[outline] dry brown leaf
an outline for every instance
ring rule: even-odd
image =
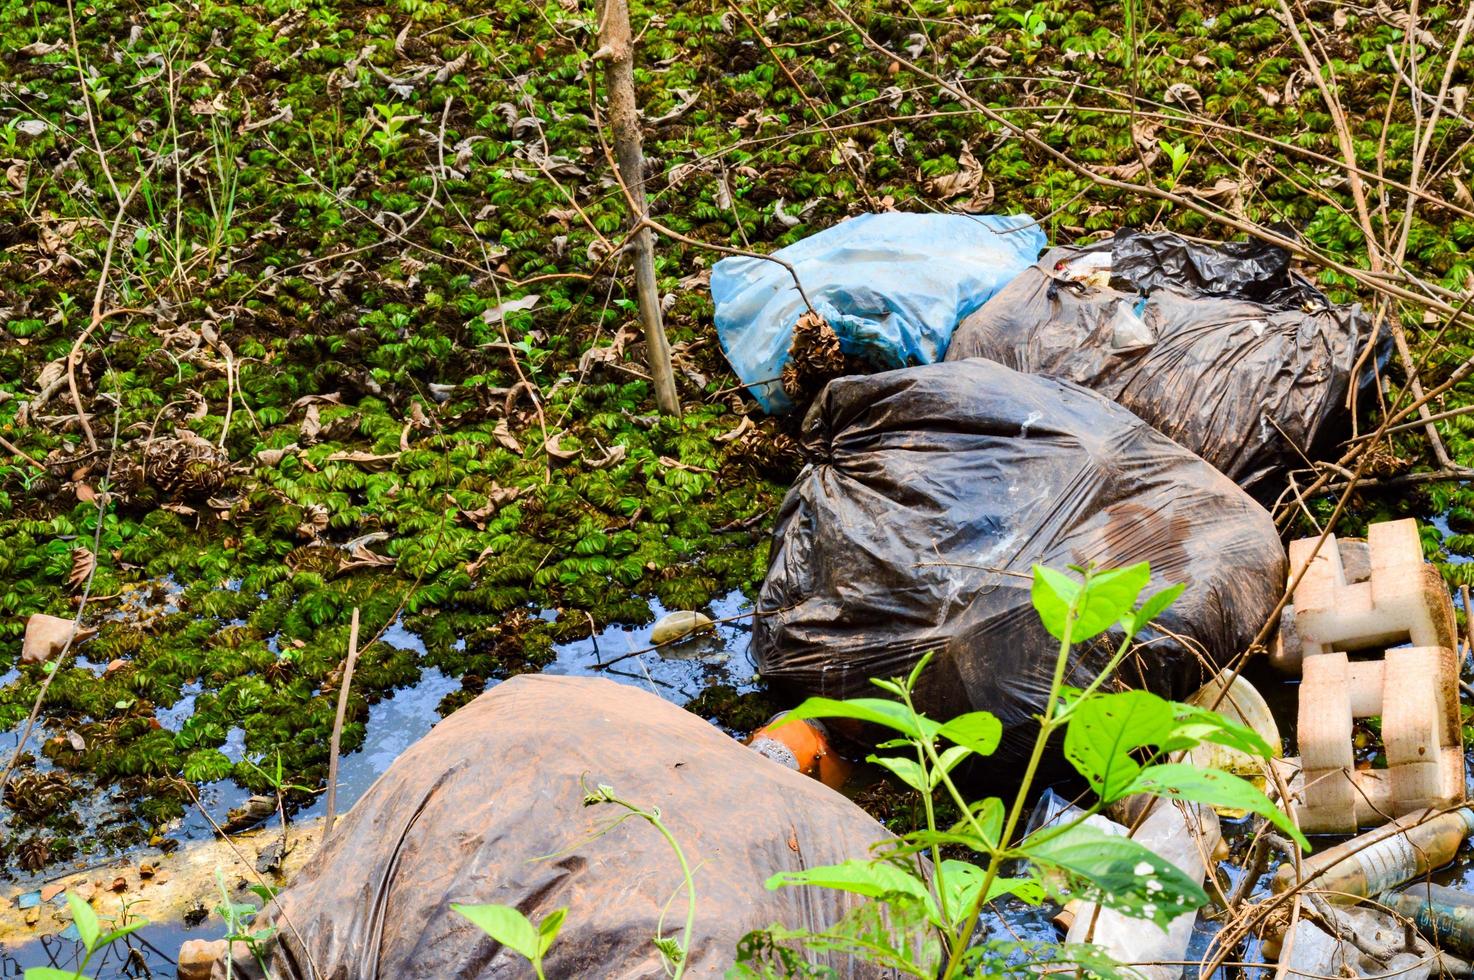
[[[627,455],[627,448],[622,445],[615,445],[606,452],[605,456],[597,460],[586,460],[586,464],[592,469],[600,469],[615,465],[624,461]]]
[[[946,200],[976,191],[983,179],[983,169],[972,152],[968,143],[964,142],[958,157],[959,170],[955,173],[939,176],[928,182],[927,189],[939,199]]]
[[[264,465],[270,467],[276,467],[288,456],[298,451],[298,445],[294,443],[279,449],[264,449],[257,452],[257,459]]]
[[[1204,103],[1201,94],[1193,86],[1183,82],[1179,82],[1168,87],[1164,94],[1164,101],[1170,104],[1176,104],[1193,113],[1198,113],[1202,111]]]
[[[659,462],[667,468],[676,469],[692,472],[698,472],[712,474],[716,471],[707,468],[694,466],[687,464],[668,456],[659,456]]]
[[[465,565],[465,570],[468,575],[474,578],[479,572],[484,562],[489,558],[493,557],[493,550],[489,547],[481,552],[476,559],[470,562]]]
[[[378,472],[388,469],[393,462],[398,459],[401,454],[397,452],[386,454],[376,454],[359,451],[345,451],[331,454],[325,459],[329,462],[346,462],[358,465],[371,472]]]
[[[1454,202],[1467,209],[1474,209],[1474,195],[1471,194],[1469,189],[1458,175],[1453,175],[1452,179],[1455,187]]]
[[[549,456],[560,461],[566,462],[581,456],[581,450],[565,450],[561,448],[560,441],[563,434],[556,434],[547,438],[544,443],[544,449]]]
[[[723,442],[733,442],[755,428],[754,424],[749,416],[743,415],[739,424],[733,429],[725,433],[714,437],[714,441]]]
[[[299,428],[299,434],[302,444],[311,445],[316,442],[322,428],[318,406],[314,403],[308,405],[302,422]]]
[[[375,553],[369,550],[370,545],[387,541],[390,535],[386,532],[374,532],[360,537],[344,545],[343,549],[348,553],[352,560],[343,566],[344,570],[359,567],[375,567],[394,566],[395,559]]]
[[[304,508],[304,518],[295,531],[299,537],[310,540],[317,539],[327,527],[329,522],[329,511],[324,505],[313,503]]]
[[[36,664],[45,663],[64,648],[73,630],[74,620],[37,613],[28,618],[22,645],[21,664]],[[96,629],[78,627],[73,643],[78,643],[97,633]]]
[[[68,585],[74,591],[80,590],[92,575],[96,567],[96,557],[92,551],[85,547],[78,547],[72,550],[72,566],[68,579]]]
[[[342,393],[334,392],[326,394],[313,394],[300,397],[292,405],[293,411],[315,404],[342,404]]]
[[[27,57],[41,57],[55,52],[67,46],[65,40],[59,40],[50,43],[37,41],[16,49],[16,54]]]
[[[461,517],[473,524],[480,530],[484,530],[487,522],[496,514],[499,509],[516,500],[520,493],[520,488],[496,486],[487,495],[487,504],[480,508],[472,510],[460,509]]]
[[[540,295],[533,293],[517,299],[505,301],[492,308],[485,310],[482,314],[483,321],[488,324],[496,324],[502,321],[506,313],[517,311],[523,311],[533,309],[540,301]]]
[[[498,423],[493,432],[493,436],[499,444],[509,451],[519,455],[523,455],[523,448],[520,443],[511,432],[506,420],[502,419]]]
[[[50,362],[43,367],[36,380],[35,386],[39,391],[44,391],[62,380],[66,375],[66,361],[64,357]]]

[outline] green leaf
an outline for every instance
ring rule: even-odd
[[[98,941],[98,947],[102,948],[148,925],[150,920],[140,918],[126,925],[113,930],[101,936]]]
[[[1114,836],[1088,824],[1080,824],[1058,835],[1025,842],[1020,848],[1030,860],[1054,874],[1045,878],[1051,890],[1061,901],[1084,898],[1132,917],[1148,919],[1165,929],[1167,923],[1180,914],[1197,909],[1208,901],[1200,884],[1142,844],[1127,837]]]
[[[1034,577],[1031,593],[1032,603],[1044,626],[1052,635],[1061,640],[1065,639],[1069,608],[1079,593],[1081,584],[1057,571],[1035,564],[1033,568]]]
[[[738,943],[736,968],[726,975],[730,977],[768,980],[833,977],[833,970],[811,963],[830,954],[862,960],[875,971],[900,977],[936,977],[940,972],[943,953],[933,921],[924,905],[906,897],[892,896],[883,902],[869,900],[858,903],[838,921],[819,933],[807,928],[788,929],[778,924],[746,936]]]
[[[75,893],[68,891],[66,897],[79,936],[90,953],[96,949],[101,930],[97,915],[90,905]]]
[[[1142,974],[1137,968],[1116,962],[1100,947],[1094,944],[1065,944],[1024,940],[1020,941],[997,941],[977,945],[968,950],[963,960],[969,977],[1011,976],[1019,972],[1016,964],[1026,962],[1031,973],[1058,973],[1082,980],[1142,980]],[[1066,970],[1058,969],[1065,966],[1072,967]]]
[[[1083,642],[1103,632],[1130,615],[1138,597],[1150,579],[1150,565],[1143,562],[1128,567],[1090,573],[1084,585],[1084,593],[1077,612],[1078,620],[1071,634],[1073,643]]]
[[[987,901],[991,902],[1005,895],[1012,895],[1030,905],[1040,905],[1047,897],[1045,890],[1038,880],[1031,878],[1006,878],[1000,877],[995,879],[989,890]]]
[[[1173,711],[1178,720],[1173,730],[1171,741],[1163,747],[1168,751],[1193,747],[1188,744],[1178,744],[1179,740],[1185,741],[1191,739],[1193,744],[1208,742],[1229,747],[1259,758],[1267,759],[1279,756],[1278,747],[1272,746],[1256,731],[1203,707],[1185,704],[1173,704]]]
[[[1138,609],[1122,617],[1123,624],[1129,634],[1134,635],[1168,608],[1182,594],[1186,587],[1183,582],[1168,587],[1155,593]]]
[[[1140,771],[1129,789],[1130,793],[1141,793],[1232,809],[1245,810],[1263,816],[1291,837],[1306,851],[1310,850],[1308,842],[1289,817],[1260,790],[1247,781],[1228,773],[1213,769],[1203,769],[1186,763],[1169,763],[1149,767]]]
[[[561,907],[548,914],[538,925],[539,941],[539,958],[545,955],[553,944],[566,918],[567,908]]]
[[[935,846],[939,847],[956,845],[966,847],[979,853],[991,853],[992,849],[986,846],[988,842],[981,840],[966,822],[961,822],[950,829],[934,831],[924,828],[909,832],[903,838],[876,844],[876,854],[887,858],[924,852]]]
[[[521,954],[530,961],[538,961],[543,942],[537,929],[518,909],[510,906],[494,904],[468,905],[452,903],[451,908],[481,929],[495,941]]]
[[[1105,804],[1127,795],[1141,767],[1130,753],[1143,746],[1159,744],[1170,736],[1175,722],[1172,703],[1145,691],[1129,691],[1113,694],[1097,694],[1076,703],[1071,710],[1064,743],[1064,754],[1074,767],[1090,781],[1092,787]]]
[[[980,826],[987,844],[995,848],[999,845],[1004,817],[1004,808],[1001,798],[991,797],[972,804],[975,819]],[[970,821],[959,821],[959,825],[970,825]]]
[[[1001,722],[990,712],[977,711],[958,716],[943,724],[939,730],[939,735],[982,756],[991,755],[996,749],[1001,738],[1002,729]]]
[[[884,699],[864,698],[837,700],[821,697],[812,697],[784,715],[773,727],[804,719],[849,718],[887,727],[917,739],[933,739],[939,727],[937,723],[919,716],[919,725],[905,705]]]
[[[1031,595],[1035,608],[1047,630],[1058,639],[1064,640],[1072,602],[1075,609],[1074,623],[1068,632],[1071,643],[1084,642],[1130,616],[1137,597],[1150,579],[1150,565],[1144,562],[1128,567],[1090,573],[1083,584],[1060,572],[1038,565],[1034,566],[1034,583]]]
[[[941,880],[945,883],[947,908],[955,912],[970,908],[981,888],[986,875],[985,871],[976,865],[953,859],[946,859],[941,862],[942,874]],[[1012,894],[1031,905],[1037,905],[1045,899],[1046,895],[1042,886],[1035,879],[995,877],[989,888],[985,903]]]
[[[76,972],[48,967],[30,967],[25,970],[23,980],[80,980],[89,980],[86,977]]]
[[[921,767],[915,760],[902,757],[885,757],[872,755],[867,757],[867,761],[882,766],[894,774],[914,790],[924,793],[930,790]]]
[[[914,690],[922,673],[934,656],[934,652],[929,651],[922,656],[914,666],[907,679],[905,686],[907,690]]]
[[[685,959],[685,952],[681,947],[679,941],[674,937],[657,937],[652,938],[653,943],[665,959],[672,967],[677,966]]]
[[[849,892],[872,898],[879,898],[889,895],[904,895],[923,903],[934,912],[934,904],[927,884],[909,870],[890,863],[858,860],[852,860],[839,864],[777,873],[767,880],[766,887],[772,891],[784,886],[807,885]]]
[[[952,746],[939,755],[940,766],[933,768],[930,773],[930,788],[934,789],[940,782],[944,774],[948,774],[966,757],[971,754],[971,750],[964,746]]]
[[[956,915],[961,910],[969,909],[980,890],[986,874],[984,870],[970,863],[953,859],[945,859],[940,863],[941,874],[940,879],[944,885],[945,906],[951,914]]]

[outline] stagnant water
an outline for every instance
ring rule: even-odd
[[[746,694],[759,684],[749,649],[751,604],[737,591],[713,603],[708,611],[718,622],[714,631],[654,652],[641,654],[601,671],[601,665],[621,655],[649,647],[653,622],[642,627],[612,626],[591,637],[554,647],[556,659],[543,670],[552,674],[601,677],[645,688],[676,704],[685,705],[716,679]],[[439,719],[437,708],[446,695],[460,687],[459,681],[435,668],[425,668],[415,684],[401,689],[370,707],[364,745],[340,760],[338,798],[340,810],[352,805],[404,750],[429,731]],[[193,928],[180,923],[153,923],[98,956],[88,966],[88,974],[97,978],[174,977],[177,950],[187,938],[214,939],[224,935],[224,922],[214,914]],[[0,978],[20,977],[27,967],[45,966],[73,970],[80,964],[83,950],[72,927],[19,945],[0,944]],[[228,810],[242,804],[250,793],[229,779],[199,787],[201,802],[214,820],[223,821]],[[42,877],[0,891],[0,900],[22,905],[39,902],[39,888],[47,880],[64,877],[88,866],[85,859],[75,865],[53,867]],[[210,823],[198,810],[191,810],[169,836],[182,842],[207,839],[214,833]],[[176,731],[190,715],[199,686],[187,686],[178,703],[156,714],[162,726]],[[385,632],[382,643],[424,654],[421,638],[397,623]],[[244,755],[244,732],[233,729],[221,750],[234,762]],[[0,734],[0,757],[8,758],[20,739],[20,729]],[[321,816],[326,802],[322,798],[296,815],[298,821]],[[131,854],[141,860],[159,852],[142,847]],[[656,621],[667,612],[657,601],[650,606]],[[39,744],[50,734],[37,729],[30,743]],[[113,855],[92,864],[109,863],[119,855]],[[52,900],[64,905],[64,895]]]

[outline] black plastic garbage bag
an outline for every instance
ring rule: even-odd
[[[1268,513],[1227,478],[1113,402],[1068,382],[1017,372],[989,360],[976,359],[833,380],[815,401],[804,422],[803,448],[811,460],[783,502],[774,532],[772,561],[758,600],[752,641],[761,673],[809,694],[843,698],[875,694],[868,678],[902,676],[928,650],[938,655],[923,677],[922,707],[940,720],[974,709],[993,711],[1005,725],[1003,761],[1026,753],[1037,730],[1028,720],[1040,711],[1049,688],[1059,643],[1045,631],[1030,603],[1031,566],[1152,564],[1152,591],[1180,581],[1188,587],[1121,673],[1121,681],[1183,698],[1250,641],[1272,612],[1285,579],[1285,553]],[[1069,681],[1080,686],[1092,679],[1119,641],[1108,634],[1080,652]]]
[[[1112,239],[1087,248],[1054,248],[960,325],[947,352],[948,361],[981,356],[1023,371],[1068,379],[1110,397],[1212,464],[1266,503],[1284,490],[1284,468],[1303,464],[1302,453],[1313,458],[1340,435],[1354,364],[1370,327],[1356,308],[1334,307],[1308,280],[1292,271],[1286,251],[1257,241],[1198,246],[1174,235],[1121,231]]]
[[[633,818],[604,834],[626,812],[612,804],[585,806],[585,793],[604,783],[633,805],[657,809],[693,867],[698,912],[689,948],[686,977],[720,978],[732,964],[744,934],[774,924],[819,930],[835,924],[864,900],[844,892],[803,887],[768,890],[764,882],[774,873],[869,856],[870,846],[891,836],[873,818],[840,794],[737,743],[702,719],[641,689],[601,679],[527,675],[505,681],[448,717],[397,759],[345,816],[325,845],[260,917],[277,927],[265,955],[274,980],[465,980],[530,977],[529,963],[494,941],[450,908],[451,902],[513,905],[536,922],[564,906],[568,917],[544,963],[547,977],[644,980],[667,977],[654,936],[681,936],[687,898],[677,857],[656,828]],[[890,973],[834,952],[821,960],[847,980],[877,978]],[[231,973],[244,980],[262,975],[241,943]],[[225,978],[223,958],[213,976]]]

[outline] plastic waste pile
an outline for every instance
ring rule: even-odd
[[[1345,428],[1346,404],[1355,362],[1371,326],[1357,308],[1334,307],[1310,282],[1290,269],[1288,252],[1259,242],[1200,245],[1172,234],[1123,231],[1088,248],[1056,247],[960,324],[947,353],[948,360],[984,356],[1023,371],[1068,379],[1110,397],[1268,502],[1283,490],[1282,473],[1325,448]],[[1369,368],[1359,376],[1368,384],[1375,375]]]
[[[1284,581],[1284,551],[1268,514],[1226,477],[1110,400],[1068,382],[1019,373],[992,361],[974,359],[833,380],[812,406],[803,426],[803,447],[811,460],[783,501],[775,526],[770,568],[757,602],[752,648],[764,677],[808,694],[842,698],[869,694],[869,678],[903,676],[926,651],[937,653],[918,693],[923,708],[937,719],[987,709],[1005,724],[1004,742],[994,758],[1005,765],[1027,751],[1050,681],[1058,643],[1040,624],[1029,595],[1032,564],[1118,566],[1149,560],[1154,588],[1189,583],[1125,674],[1127,682],[1181,699],[1206,679],[1200,652],[1217,668],[1244,648],[1275,607]],[[1071,683],[1084,687],[1120,641],[1107,636],[1081,653]]]
[[[1165,800],[1134,798],[1131,806],[1114,811],[1120,822],[1100,814],[1090,815],[1047,790],[1037,807],[1025,835],[1080,818],[1110,834],[1131,837],[1166,859],[1199,883],[1209,872],[1222,840],[1218,816],[1212,809],[1194,804],[1181,805]],[[1093,943],[1117,963],[1132,964],[1131,971],[1143,980],[1174,980],[1180,976],[1197,916],[1191,911],[1175,917],[1166,929],[1081,900],[1067,903],[1055,917],[1055,925],[1064,931],[1065,943]]]
[[[926,652],[936,656],[914,699],[934,719],[984,709],[1004,723],[1003,742],[987,764],[1010,766],[1032,743],[1058,649],[1031,607],[1031,566],[1151,564],[1152,590],[1183,582],[1185,594],[1141,633],[1139,653],[1117,670],[1122,682],[1221,711],[1282,745],[1266,701],[1228,665],[1276,612],[1287,581],[1296,581],[1270,660],[1300,676],[1296,757],[1262,763],[1227,746],[1199,745],[1186,761],[1255,778],[1311,833],[1363,834],[1281,864],[1261,888],[1298,911],[1259,922],[1261,947],[1289,978],[1474,976],[1474,896],[1416,880],[1451,860],[1474,826],[1465,795],[1456,631],[1448,594],[1409,521],[1372,525],[1365,544],[1329,535],[1292,543],[1288,560],[1267,510],[1286,469],[1332,440],[1346,416],[1366,327],[1357,310],[1334,307],[1273,248],[1246,242],[1211,247],[1127,230],[1090,248],[1057,248],[1035,263],[1046,238],[1028,217],[888,214],[859,216],[762,259],[726,258],[712,270],[717,332],[737,375],[769,413],[807,404],[800,437],[807,464],[781,505],[753,625],[753,652],[765,679],[796,694],[848,698],[872,694],[870,678],[904,675]],[[579,929],[551,948],[547,976],[662,976],[665,967],[652,941],[683,878],[666,841],[640,824],[593,812],[586,795],[597,784],[662,812],[700,873],[702,911],[685,952],[692,975],[720,974],[745,932],[774,923],[818,931],[842,919],[860,899],[834,889],[764,889],[770,875],[864,856],[888,831],[837,792],[852,770],[818,722],[763,726],[745,748],[696,717],[652,695],[607,681],[538,675],[510,679],[453,714],[391,765],[256,926],[277,925],[265,963],[273,976],[523,976],[527,965],[449,910],[450,902],[513,905],[535,922],[563,907]],[[1110,833],[1131,835],[1198,882],[1217,875],[1226,824],[1245,816],[1188,802],[1134,798],[1088,820]],[[1057,911],[1061,941],[1094,944],[1144,980],[1179,980],[1204,920],[1190,912],[1161,928],[1078,900]],[[1066,683],[1088,685],[1120,641],[1110,630],[1079,650]],[[1378,716],[1386,769],[1358,766],[1353,726]],[[1059,797],[1045,797],[1026,832],[1083,815]],[[683,611],[663,619],[654,635],[673,640],[714,624]],[[833,952],[820,964],[850,978],[882,975]],[[37,622],[26,650],[49,657],[55,624]],[[260,976],[253,955],[237,950],[232,975]]]
[[[1458,651],[1448,590],[1424,560],[1412,521],[1371,526],[1369,543],[1319,538],[1293,544],[1289,562],[1263,507],[1284,492],[1287,472],[1335,444],[1386,357],[1387,342],[1368,352],[1368,323],[1355,307],[1337,307],[1292,268],[1286,251],[1258,243],[1197,244],[1173,235],[1123,231],[1088,248],[1058,247],[1021,270],[999,263],[984,299],[965,314],[927,316],[926,345],[878,326],[915,323],[871,291],[906,296],[927,284],[873,274],[885,252],[910,270],[924,251],[933,269],[950,267],[950,240],[885,239],[901,225],[851,222],[779,253],[791,267],[725,260],[712,279],[717,321],[729,360],[768,412],[809,401],[800,439],[807,464],[780,508],[754,630],[754,652],[766,678],[803,694],[851,697],[867,694],[869,677],[901,675],[926,651],[938,653],[918,700],[935,717],[990,710],[1006,725],[997,761],[1016,759],[1029,721],[1042,704],[1054,642],[1039,629],[1027,599],[1030,565],[1151,563],[1154,581],[1188,583],[1126,682],[1179,698],[1207,679],[1198,702],[1237,715],[1277,747],[1281,740],[1263,700],[1242,678],[1208,675],[1247,646],[1294,576],[1300,578],[1273,642],[1272,662],[1300,675],[1297,756],[1260,772],[1258,761],[1218,747],[1196,750],[1192,763],[1241,772],[1283,799],[1307,833],[1364,834],[1276,871],[1270,891],[1307,912],[1260,926],[1263,946],[1289,976],[1470,976],[1474,969],[1453,954],[1474,952],[1474,897],[1410,883],[1450,860],[1474,825],[1474,812],[1463,806],[1465,773],[1458,693]],[[1163,932],[1091,907],[1061,910],[1062,939],[1093,942],[1152,980],[1176,980],[1195,928],[1190,915]],[[1213,872],[1218,815],[1164,804],[1121,824],[1192,876]],[[1353,727],[1379,717],[1385,769],[1357,763]],[[805,733],[798,748],[773,752],[816,776],[822,759]],[[856,232],[864,251],[843,259],[830,246]],[[1101,661],[1087,648],[1073,668],[1089,677]]]
[[[1366,542],[1317,536],[1291,542],[1292,603],[1284,612],[1272,662],[1287,672],[1300,674],[1297,733],[1300,757],[1283,760],[1277,783],[1286,786],[1300,826],[1310,832],[1353,834],[1369,826],[1376,828],[1277,870],[1271,883],[1276,894],[1299,895],[1319,913],[1274,942],[1286,976],[1470,976],[1474,969],[1452,954],[1473,954],[1474,896],[1416,880],[1449,863],[1474,829],[1474,810],[1465,805],[1464,745],[1459,704],[1459,654],[1452,602],[1438,572],[1424,561],[1415,520],[1370,524]],[[1356,720],[1379,716],[1384,769],[1356,765],[1352,734]]]

